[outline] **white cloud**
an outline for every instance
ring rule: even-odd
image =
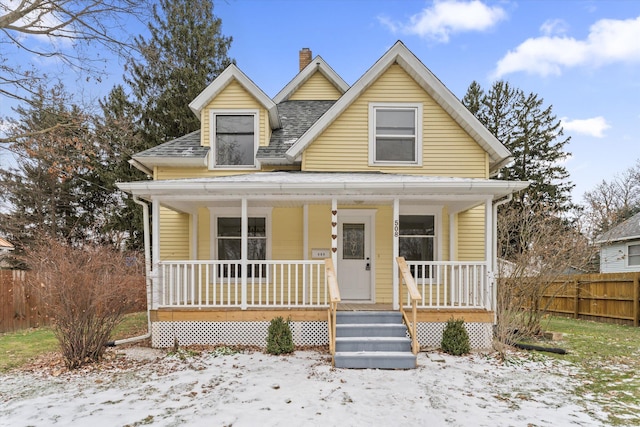
[[[562,126],[565,131],[571,131],[582,134],[598,138],[602,138],[605,136],[603,132],[611,127],[602,116],[586,119],[569,120],[566,118],[561,118]]]
[[[556,19],[552,20],[548,20],[544,22],[540,28],[541,33],[546,36],[550,36],[556,34],[563,34],[567,32],[568,28],[568,24],[564,21],[560,19]]]
[[[500,7],[490,7],[479,0],[466,1],[452,0],[436,0],[432,7],[427,7],[417,14],[411,16],[407,23],[394,22],[385,17],[378,17],[379,21],[393,32],[401,32],[407,34],[417,35],[421,37],[433,39],[444,43],[448,42],[451,34],[463,32],[478,31],[485,31],[496,25],[500,21],[506,18],[506,12]]]
[[[545,35],[540,37],[527,39],[514,50],[508,52],[497,64],[494,77],[499,78],[507,74],[522,71],[543,76],[552,75],[560,75],[564,69],[579,66],[590,66],[594,67],[619,62],[640,62],[640,17],[634,19],[622,20],[605,19],[598,21],[590,27],[590,32],[586,39],[582,40],[564,36],[551,36],[552,33],[564,32],[562,28],[549,21],[541,26],[541,30]]]

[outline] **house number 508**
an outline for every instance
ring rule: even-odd
[[[399,235],[399,220],[395,220],[394,223],[394,229],[393,234],[394,232],[394,237],[398,237]]]

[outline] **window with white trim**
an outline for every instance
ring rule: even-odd
[[[377,104],[371,103],[369,109],[369,123],[370,131],[369,158],[370,164],[385,165],[421,165],[422,161],[421,155],[422,149],[421,138],[422,120],[422,104],[395,104],[383,103]]]
[[[259,127],[258,129],[259,116],[257,111],[211,111],[211,133],[213,137],[212,144],[212,168],[236,168],[240,167],[247,168],[251,168],[255,167],[255,155],[258,145]]]
[[[399,215],[399,255],[403,257],[408,261],[435,261],[435,215]],[[417,271],[412,271],[413,277],[432,277],[431,272],[424,272],[422,268]]]
[[[628,265],[631,266],[636,266],[640,265],[640,244],[632,244],[627,246],[628,256]]]
[[[217,254],[218,260],[222,260],[237,261],[241,260],[241,217],[217,217],[217,229],[216,236]],[[267,221],[265,217],[248,217],[248,247],[247,260],[266,260],[267,250],[267,232],[266,227]],[[262,264],[256,264],[253,269],[249,271],[249,277],[265,277],[266,273],[266,266]],[[219,271],[220,277],[235,276],[236,266],[232,265],[228,268],[224,267],[224,271]]]

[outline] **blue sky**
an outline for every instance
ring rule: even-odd
[[[496,79],[505,79],[515,87],[538,94],[563,122],[565,133],[572,138],[567,150],[573,154],[566,164],[575,185],[574,202],[581,202],[584,191],[592,189],[603,179],[610,181],[615,175],[634,165],[640,157],[640,1],[626,0],[541,0],[537,1],[443,0],[438,1],[398,0],[279,0],[228,0],[216,2],[214,13],[223,20],[222,32],[233,37],[230,54],[245,73],[270,96],[274,96],[298,72],[298,51],[304,47],[311,48],[314,56],[319,55],[351,85],[397,40],[401,40],[460,99],[474,79],[487,91]],[[115,60],[110,68],[111,76],[99,85],[93,83],[78,89],[95,96],[104,96],[115,82],[121,80],[122,66]],[[7,113],[3,106],[0,115]]]

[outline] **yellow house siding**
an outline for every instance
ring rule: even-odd
[[[393,303],[393,291],[392,287],[394,271],[393,266],[393,235],[392,231],[393,227],[393,210],[391,206],[377,206],[375,230],[375,286],[375,303]]]
[[[161,207],[160,210],[160,230],[159,234],[160,246],[160,260],[185,260],[189,259],[190,251],[190,215],[178,213],[174,211]]]
[[[155,177],[156,180],[176,179],[189,178],[199,178],[221,176],[228,176],[249,173],[245,170],[209,170],[205,167],[199,168],[184,168],[162,167],[157,167]]]
[[[488,171],[486,153],[399,65],[393,65],[336,119],[303,153],[303,170],[316,171],[357,171],[378,170],[392,173],[421,174],[439,176],[488,178]],[[422,128],[423,143],[422,147],[423,167],[411,166],[394,167],[380,166],[369,166],[369,104],[378,102],[397,103],[403,102],[421,103],[423,107]]]
[[[210,146],[211,137],[210,116],[210,111],[216,109],[222,110],[233,109],[255,109],[259,110],[260,130],[259,145],[267,145],[271,135],[271,131],[266,110],[255,98],[240,85],[237,81],[233,80],[229,85],[222,90],[201,112],[201,145],[206,146]]]
[[[468,211],[458,214],[458,252],[459,260],[464,261],[481,261],[485,259],[485,219],[484,206],[479,206]]]
[[[272,241],[272,258],[284,260],[297,260],[303,258],[303,212],[302,208],[274,208],[272,212],[272,227],[271,231]]]
[[[444,208],[441,213],[441,235],[436,237],[436,239],[440,239],[441,249],[442,247],[442,261],[446,261],[451,260],[450,245],[450,230],[449,223],[450,225],[450,220],[448,212],[446,208]],[[435,243],[438,244],[438,242]]]
[[[320,72],[316,72],[300,87],[289,97],[289,100],[337,100],[341,95],[337,88]]]
[[[309,251],[307,255],[307,258],[311,259],[311,249],[316,248],[322,248],[326,249],[331,248],[331,218],[330,205],[309,205],[308,212],[308,239]]]

